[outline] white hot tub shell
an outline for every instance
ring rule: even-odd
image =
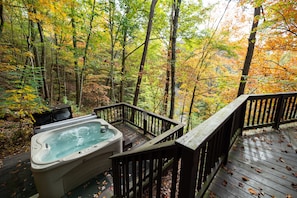
[[[31,140],[31,169],[33,174],[36,187],[40,197],[43,198],[57,198],[62,196],[66,193],[88,180],[105,171],[112,167],[111,160],[108,158],[114,154],[122,152],[122,133],[103,119],[93,119],[81,122],[76,122],[73,124],[67,120],[67,126],[60,126],[57,128],[51,128],[50,130],[34,135]],[[93,122],[97,122],[114,133],[113,137],[109,139],[90,146],[84,149],[52,161],[42,161],[42,156],[47,148],[48,146],[44,141],[56,133],[60,133],[71,127],[79,126]]]

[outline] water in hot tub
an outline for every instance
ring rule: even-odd
[[[97,122],[90,122],[92,123],[87,123],[73,127],[67,128],[65,130],[53,133],[45,142],[45,152],[41,160],[44,162],[49,162],[54,161],[69,155],[73,153],[81,151],[84,149],[113,137],[114,133],[109,129],[105,129],[101,130],[101,125]]]

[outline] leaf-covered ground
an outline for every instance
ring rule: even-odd
[[[28,122],[22,122],[22,123],[15,121],[0,120],[0,160],[2,160],[6,157],[11,155],[15,155],[20,153],[29,152],[30,150],[30,140],[33,134],[33,129],[32,125]]]

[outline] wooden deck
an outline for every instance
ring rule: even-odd
[[[229,153],[229,160],[226,166],[220,169],[216,176],[209,187],[207,192],[204,197],[285,197],[297,197],[297,158],[296,149],[290,139],[286,134],[286,129],[282,129],[281,131],[270,131],[270,132],[263,130],[262,133],[242,136],[234,144]],[[296,127],[294,133],[297,134],[297,129]]]
[[[140,129],[139,132],[136,128],[130,125],[122,123],[118,123],[120,124],[115,124],[114,127],[115,127],[121,131],[123,133],[124,139],[126,142],[127,143],[131,142],[132,146],[131,150],[132,149],[134,149],[142,145],[151,139],[149,139],[149,138],[144,135],[140,134],[143,133]]]

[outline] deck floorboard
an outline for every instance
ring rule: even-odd
[[[229,159],[227,164],[219,170],[208,189],[204,197],[211,197],[208,195],[216,195],[214,197],[286,197],[297,197],[297,191],[296,187],[297,183],[297,154],[291,144],[285,136],[283,132],[278,131],[268,132],[251,135],[246,135],[239,138],[232,147],[229,153]]]

